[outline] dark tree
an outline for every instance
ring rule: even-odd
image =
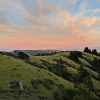
[[[65,79],[70,80],[70,74],[66,72],[65,68],[67,67],[64,65],[64,62],[62,58],[60,56],[60,58],[56,60],[56,64],[53,70],[54,73],[59,76],[63,77]]]
[[[61,68],[63,65],[63,61],[61,57],[57,62],[58,67]]]
[[[85,47],[84,52],[91,53],[91,50],[87,47]]]
[[[18,81],[14,81],[16,80],[10,82],[10,86],[8,86],[12,89],[18,89],[19,88],[19,84]]]
[[[92,78],[90,73],[82,66],[81,65],[79,70],[80,72],[80,81],[79,79],[80,82],[85,84],[90,90],[93,90],[93,85],[91,79]]]
[[[29,59],[29,55],[28,55],[23,52],[18,52],[18,57],[21,59]]]
[[[72,60],[77,61],[75,62],[79,61],[79,58],[82,58],[82,53],[78,51],[73,51],[71,52],[70,53],[69,58]]]
[[[98,71],[100,74],[100,59],[98,59],[94,58],[92,62],[90,62],[91,64],[94,68],[94,70]]]
[[[75,88],[75,94],[73,99],[71,100],[99,100],[99,98],[96,94],[96,93],[92,91],[88,88],[87,87],[85,84],[79,84],[81,85],[77,85]]]
[[[62,58],[59,58],[56,63],[57,63],[56,67],[57,66],[56,68],[57,72],[61,73],[61,72],[63,69],[63,62]]]
[[[92,54],[97,55],[98,54],[96,49],[93,49],[92,52]]]

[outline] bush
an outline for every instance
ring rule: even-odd
[[[75,95],[73,99],[74,100],[99,100],[99,99],[95,93],[89,90],[86,86],[81,84],[82,85],[78,85],[75,91]]]
[[[92,62],[90,62],[93,67],[94,65],[94,70],[98,71],[100,74],[100,59],[98,59],[94,58]]]
[[[31,83],[34,89],[35,87],[35,89],[38,88],[38,85],[41,84],[48,89],[52,89],[53,85],[55,85],[55,82],[49,79],[37,80],[32,79],[31,82]]]
[[[32,79],[31,82],[33,88],[37,89],[38,87],[39,82],[36,80]]]
[[[84,52],[91,53],[91,50],[87,47],[85,47]]]
[[[18,90],[19,88],[19,82],[15,80],[14,80],[10,82],[10,86],[9,87],[14,90]]]
[[[98,50],[94,49],[92,50],[92,54],[97,55],[98,55],[97,51]]]
[[[92,50],[87,47],[85,47],[84,52],[90,53],[95,55],[98,56],[99,56],[99,55],[96,49],[94,49],[91,51]]]
[[[23,52],[18,52],[18,57],[21,59],[25,59],[29,60],[30,56],[29,58],[29,55],[28,55]]]
[[[52,89],[52,86],[55,85],[55,82],[49,79],[42,79],[44,80],[39,80],[39,81],[42,85],[48,89]]]
[[[79,57],[82,58],[82,53],[78,51],[74,51],[70,52],[69,58],[72,60],[77,61],[79,61]]]

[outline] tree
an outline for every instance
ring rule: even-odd
[[[80,66],[79,73],[78,77],[76,77],[78,81],[76,82],[75,83],[75,95],[73,100],[98,100],[98,98],[95,92],[94,93],[94,88],[91,78],[92,80],[91,74],[82,66]]]
[[[61,57],[57,60],[56,64],[57,63],[56,67],[57,66],[56,68],[57,72],[57,73],[61,74],[61,73],[63,70],[63,61]]]
[[[98,54],[96,49],[93,49],[92,52],[92,54],[97,55]]]
[[[63,61],[61,57],[60,58],[57,62],[58,69],[61,70],[63,66]]]
[[[19,88],[19,82],[15,80],[13,80],[12,82],[11,80],[9,87],[14,90],[18,90]]]
[[[99,100],[99,99],[96,94],[95,92],[88,90],[90,89],[85,86],[87,85],[81,84],[79,86],[78,84],[75,88],[75,94],[73,100]]]
[[[84,52],[91,53],[91,50],[87,47],[85,47]]]
[[[63,77],[65,79],[70,80],[70,74],[66,72],[65,68],[67,67],[64,65],[64,62],[60,56],[60,58],[56,60],[56,64],[53,70],[54,73],[59,76]]]
[[[25,54],[25,53],[20,51],[19,53],[18,51],[18,56],[20,59],[24,59],[29,60],[30,56],[29,58],[29,55]]]
[[[78,51],[74,51],[70,52],[69,58],[72,60],[77,61],[79,61],[79,58],[82,58],[82,53]]]
[[[88,88],[91,90],[95,89],[94,88],[91,80],[92,78],[90,73],[82,66],[81,65],[79,70],[80,72],[80,78],[79,82],[82,83],[84,83],[87,87]]]
[[[90,62],[93,67],[94,65],[94,70],[98,71],[100,74],[100,59],[95,58],[91,61],[93,62]]]

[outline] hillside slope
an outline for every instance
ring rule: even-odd
[[[70,77],[78,74],[79,73],[79,69],[81,65],[82,66],[92,75],[93,79],[98,79],[97,81],[99,85],[97,86],[97,90],[98,88],[100,91],[100,86],[99,75],[100,73],[96,70],[92,69],[96,66],[91,65],[91,62],[94,58],[99,59],[100,59],[100,57],[93,55],[88,53],[82,52],[82,58],[79,58],[79,62],[76,62],[68,58],[68,57],[70,53],[71,52],[65,52],[61,53],[58,53],[51,56],[30,56],[31,62],[33,62],[33,65],[35,65],[40,68],[46,69],[54,73],[55,73],[55,68],[53,67],[57,67],[56,64],[58,59],[58,62],[60,58],[61,58],[63,62],[65,67],[64,68],[64,69],[66,72]],[[93,84],[96,85],[98,84]]]
[[[91,63],[94,58],[98,59],[99,61],[100,57],[98,56],[96,56],[88,53],[82,52],[82,57],[79,57],[79,61],[78,62],[73,60],[69,58],[70,52],[62,52],[51,55],[43,56],[37,56],[29,55],[30,59],[29,61],[25,60],[19,59],[17,54],[15,53],[8,53],[2,52],[0,55],[0,98],[3,100],[13,100],[17,98],[17,100],[32,100],[30,99],[34,98],[34,100],[42,100],[40,99],[47,100],[55,100],[57,99],[55,95],[59,95],[58,96],[62,95],[61,93],[65,91],[73,90],[74,88],[75,82],[74,80],[76,77],[80,72],[80,67],[83,66],[83,68],[87,70],[92,77],[91,79],[93,86],[96,91],[100,91],[100,74],[97,69],[93,68],[96,67],[91,64]],[[18,81],[21,80],[23,84],[24,88],[24,91],[23,96],[20,96],[17,91],[13,92],[9,87],[11,81],[16,80]],[[60,65],[61,68],[59,68],[59,65],[60,59],[63,63],[61,67]],[[62,97],[58,97],[60,98]],[[99,95],[99,92],[98,93]]]
[[[69,82],[70,81],[65,80],[62,78],[56,75],[51,72],[48,72],[50,71],[44,69],[40,69],[35,66],[30,65],[19,59],[14,58],[6,55],[0,55],[0,89],[5,90],[9,90],[9,86],[8,88],[9,83],[13,80],[22,80],[24,85],[25,85],[25,87],[30,89],[32,88],[31,84],[31,80],[39,80],[43,81],[44,80],[51,80],[51,82],[54,82],[54,86],[55,90],[52,90],[52,87],[51,90],[46,89],[46,87],[44,86],[40,86],[40,90],[39,91],[41,92],[46,91],[42,94],[40,95],[46,96],[50,95],[50,91],[51,93],[51,94],[59,89],[59,87],[60,85],[66,87],[64,88],[69,89],[73,88],[73,83]],[[42,83],[39,84],[42,85]],[[49,90],[49,94],[48,92]]]

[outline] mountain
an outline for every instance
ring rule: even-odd
[[[40,50],[32,51],[28,50],[28,51],[25,50],[23,54],[20,55],[23,56],[25,57],[21,58],[20,58],[19,54],[15,52],[0,52],[0,100],[49,100],[80,100],[81,97],[82,99],[83,100],[99,100],[100,98],[100,69],[98,66],[100,65],[99,60],[100,62],[100,56],[97,56],[89,53],[83,52],[74,51],[64,52],[66,51],[58,52],[50,55],[34,55],[32,54],[37,54],[37,52],[46,52]],[[17,88],[16,90],[16,84],[13,90],[10,86],[12,82],[17,82],[21,81],[24,89],[22,92]],[[46,53],[49,52],[53,52],[48,50]],[[84,93],[84,91],[88,91]],[[24,56],[25,55],[27,55],[29,56]],[[52,51],[55,52],[55,51],[56,50]],[[88,93],[89,90],[89,95]]]

